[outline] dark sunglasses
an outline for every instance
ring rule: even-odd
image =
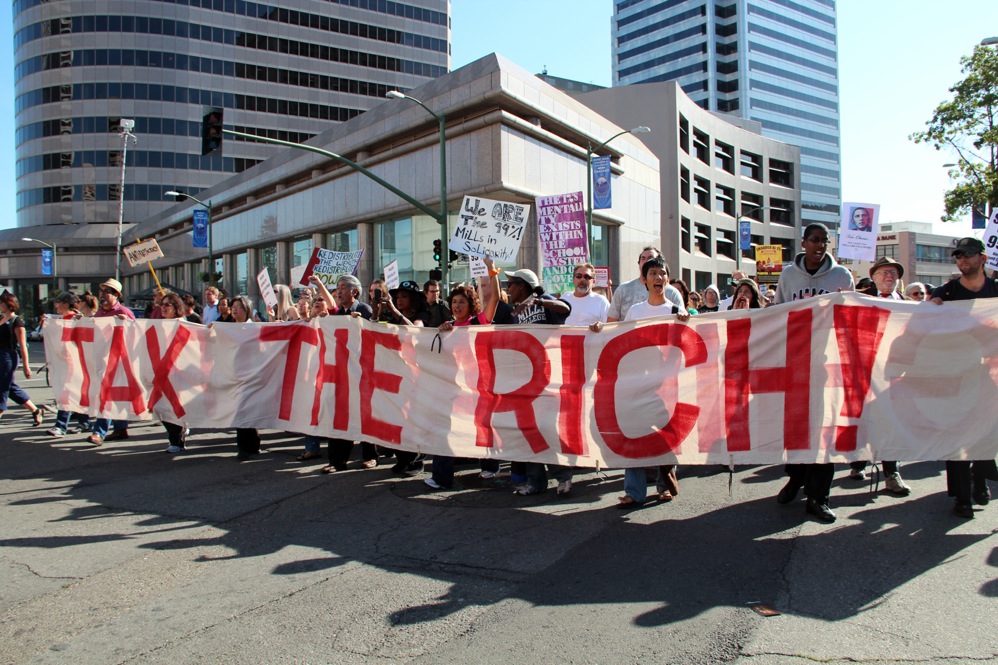
[[[593,276],[592,275],[575,273],[574,278],[577,279],[592,280]]]
[[[978,256],[981,252],[971,251],[957,251],[953,253],[953,257],[958,259],[961,258],[968,258]]]

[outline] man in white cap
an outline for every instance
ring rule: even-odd
[[[93,317],[116,317],[120,319],[134,320],[134,315],[131,310],[121,304],[122,284],[114,278],[110,278],[99,286],[99,298],[100,306]],[[113,420],[113,431],[107,433],[112,421],[106,418],[96,418],[91,434],[88,439],[94,446],[100,446],[105,441],[128,439],[127,420]]]

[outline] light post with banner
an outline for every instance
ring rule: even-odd
[[[214,286],[216,272],[214,263],[212,241],[211,216],[212,210],[211,201],[204,202],[189,194],[175,190],[165,191],[166,196],[184,197],[202,206],[204,210],[193,210],[193,248],[207,248],[208,266],[208,286]]]
[[[615,134],[603,142],[594,147],[590,144],[587,144],[587,156],[586,160],[587,172],[586,178],[587,196],[587,207],[586,212],[588,243],[588,256],[589,260],[593,259],[592,245],[593,241],[593,156],[601,149],[605,147],[616,138],[625,134],[630,134],[651,133],[651,128],[644,126],[639,126],[633,128],[621,131]]]
[[[42,249],[42,276],[52,275],[53,279],[53,289],[58,290],[57,252],[56,243],[49,243],[38,239],[27,237],[22,237],[22,241],[29,242],[36,242],[49,249]],[[49,270],[45,269],[48,262]],[[48,255],[48,261],[46,261],[46,255]]]

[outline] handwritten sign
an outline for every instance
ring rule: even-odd
[[[515,261],[521,242],[530,211],[529,205],[466,196],[459,212],[457,227],[450,239],[448,248],[462,254],[480,257],[488,254],[498,263],[511,263]]]
[[[588,241],[583,193],[579,192],[536,198],[538,229],[542,259],[542,277],[546,290],[552,293],[560,293],[574,290],[573,273],[575,265],[588,261]]]
[[[489,277],[488,268],[483,259],[476,257],[470,257],[469,262],[470,273],[471,277]]]
[[[983,240],[988,258],[986,268],[992,270],[998,270],[998,208],[992,214],[988,222],[984,235]]]
[[[396,259],[385,266],[384,271],[384,279],[389,289],[395,289],[399,287],[400,282],[398,260]]]
[[[363,249],[352,252],[340,252],[319,248],[315,248],[298,283],[304,286],[309,285],[309,277],[314,274],[327,286],[334,286],[337,279],[342,275],[355,273],[363,253]]]
[[[265,266],[257,276],[257,280],[261,294],[266,304],[270,307],[276,307],[278,301],[271,282],[268,269]]]
[[[123,249],[125,256],[131,267],[135,267],[147,263],[164,256],[156,240],[151,238],[150,240],[139,242]]]

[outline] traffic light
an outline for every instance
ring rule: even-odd
[[[429,279],[437,281],[441,281],[443,277],[442,269],[436,268],[438,269],[431,269],[429,272]]]
[[[440,239],[435,239],[433,242],[433,260],[440,264],[442,257],[442,244]]]
[[[455,251],[450,249],[449,254],[449,263],[453,263],[457,261],[459,257],[459,254]]]
[[[222,145],[223,110],[219,108],[213,108],[206,113],[203,117],[202,128],[202,156],[206,156],[216,151],[221,151]]]

